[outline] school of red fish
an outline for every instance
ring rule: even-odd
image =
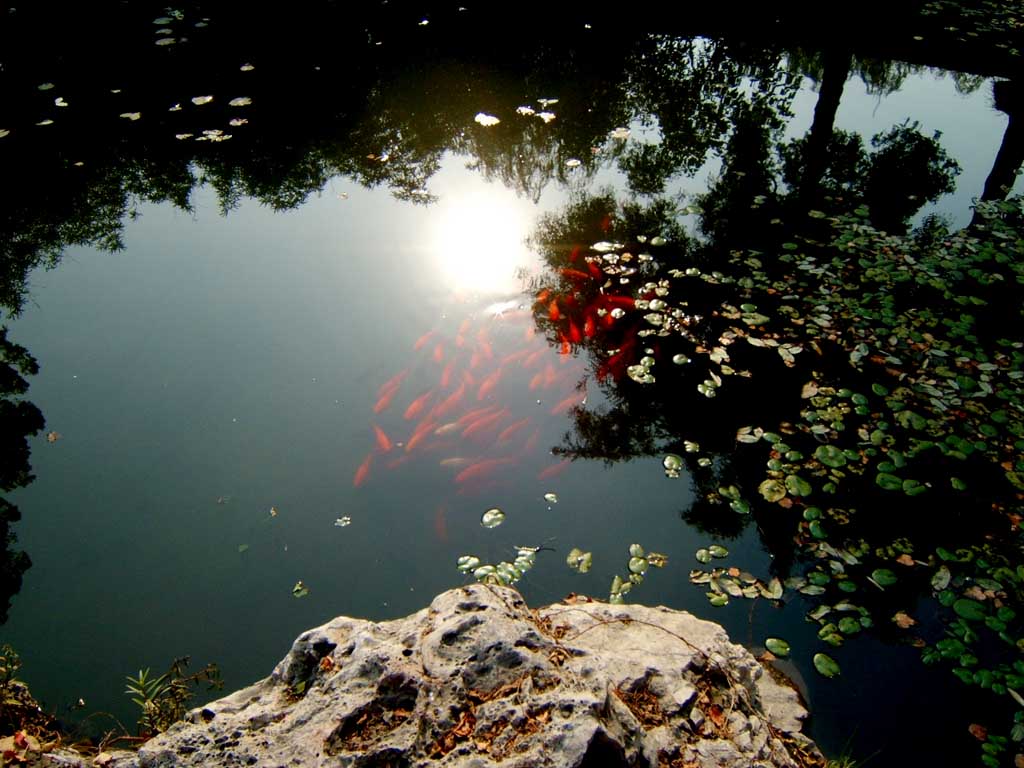
[[[564,472],[571,462],[554,457],[549,450],[568,428],[567,411],[586,402],[586,364],[571,354],[568,343],[553,348],[536,332],[531,310],[506,303],[501,312],[487,309],[447,329],[440,327],[427,331],[412,345],[413,361],[379,386],[367,435],[373,444],[353,475],[356,489],[409,462],[425,460],[447,475],[457,495],[477,495],[512,483],[512,473],[519,483],[531,473],[540,483]],[[443,509],[439,509],[435,528],[443,528]]]

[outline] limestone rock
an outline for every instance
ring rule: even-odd
[[[190,713],[189,719],[148,742],[136,755],[117,754],[117,766],[147,768],[178,766],[349,766],[359,768],[430,766],[528,768],[593,768],[608,766],[798,766],[786,744],[817,752],[798,729],[805,714],[794,691],[775,683],[745,649],[730,642],[721,626],[673,609],[599,603],[582,598],[532,611],[514,589],[476,584],[442,593],[425,609],[402,619],[378,623],[342,617],[302,634],[268,678]]]

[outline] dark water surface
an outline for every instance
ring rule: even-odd
[[[783,603],[736,600],[718,609],[688,579],[695,549],[719,542],[730,548],[729,561],[767,582],[775,555],[755,524],[738,523],[735,537],[713,536],[683,519],[695,500],[690,478],[666,478],[660,445],[680,445],[667,433],[645,456],[567,461],[551,452],[573,427],[572,407],[604,405],[603,373],[576,340],[551,334],[548,302],[534,303],[546,266],[528,238],[543,214],[559,214],[572,199],[604,192],[645,202],[659,188],[691,235],[699,222],[687,210],[742,150],[728,143],[756,108],[771,111],[773,144],[807,136],[819,99],[820,55],[681,38],[632,40],[646,55],[600,54],[601,46],[537,44],[508,64],[435,29],[448,17],[401,18],[402,55],[381,54],[376,31],[350,33],[338,50],[275,60],[261,42],[220,35],[216,11],[195,9],[122,22],[141,58],[121,72],[102,62],[91,81],[70,56],[56,63],[14,58],[1,72],[13,109],[0,114],[0,159],[27,185],[6,258],[27,263],[27,300],[4,313],[10,336],[41,364],[27,395],[60,438],[31,437],[33,482],[9,495],[24,517],[13,530],[33,561],[0,636],[20,651],[33,693],[64,718],[76,698],[131,725],[137,713],[122,692],[125,675],[189,653],[195,666],[216,661],[230,690],[266,675],[297,633],[341,613],[382,620],[419,610],[434,593],[465,582],[454,563],[466,553],[490,562],[513,558],[517,545],[550,546],[518,585],[532,605],[555,601],[571,591],[606,598],[611,577],[624,571],[632,541],[669,556],[627,599],[684,609],[723,623],[736,641],[760,649],[766,636],[786,637],[812,713],[811,732],[831,754],[847,748],[873,765],[948,764],[949,754],[977,756],[950,675],[920,665],[918,650],[864,635],[842,649],[843,677],[825,681],[809,663],[820,644],[799,594]],[[990,80],[889,63],[889,83],[849,70],[833,125],[864,140],[909,121],[963,167],[953,190],[910,206],[910,224],[933,212],[966,226],[996,156],[1008,117],[993,107]],[[565,555],[572,546],[593,552],[594,567],[585,576],[566,569]],[[497,505],[507,517],[498,529],[481,528],[480,514]],[[119,251],[97,247],[126,213]],[[205,129],[231,133],[230,140],[195,142]],[[46,252],[61,254],[55,269],[44,268]],[[310,590],[304,599],[291,594],[300,579]]]

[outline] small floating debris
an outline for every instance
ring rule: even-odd
[[[237,97],[229,101],[229,106],[234,107],[239,107],[251,105],[252,101],[251,97]]]
[[[549,493],[545,493],[543,498],[550,504],[554,504],[558,503],[558,498],[556,494],[552,492],[547,492]]]
[[[300,598],[307,596],[310,592],[308,587],[307,587],[302,580],[297,581],[292,590],[293,597]]]
[[[10,134],[10,130],[6,129],[0,129],[0,138],[6,137]]]
[[[191,99],[192,103],[196,105],[204,105],[213,101],[214,97],[211,95],[206,95],[204,96],[198,96]]]
[[[69,106],[68,101],[67,103],[63,97],[58,97],[54,100],[55,106],[60,107],[65,107]]]
[[[667,454],[663,459],[663,466],[667,477],[672,478],[678,478],[683,465],[683,458],[676,454]]]
[[[51,125],[55,122],[51,119],[45,119],[41,121],[36,123],[37,126],[46,126]]]
[[[532,107],[523,105],[525,106],[519,106],[516,110],[517,114],[524,116],[531,116],[535,114],[535,111]]]
[[[587,573],[590,569],[592,565],[592,553],[583,551],[574,547],[568,554],[566,560],[567,565],[572,569],[580,573]]]
[[[167,25],[172,23],[173,19],[170,17],[165,16],[163,17],[159,17],[153,20],[153,25]]]
[[[185,140],[190,138],[195,135],[191,133],[181,133],[179,134],[175,134],[175,138],[179,140]]]
[[[274,518],[278,516],[278,510],[273,505],[270,509],[269,514],[271,518]]]
[[[582,161],[576,158],[572,158],[567,160],[565,164],[568,169],[576,168],[582,165]]]
[[[178,41],[174,38],[170,37],[164,37],[156,40],[154,45],[161,46],[166,46],[175,44]]]
[[[50,431],[52,432],[47,433],[46,438],[49,443],[54,443],[58,441],[62,436],[61,434],[55,431]]]
[[[624,141],[628,139],[630,135],[630,129],[623,127],[618,127],[609,133],[609,138],[620,141]]]
[[[458,569],[464,573],[475,570],[482,564],[480,558],[472,555],[463,555],[458,558],[457,563]]]
[[[231,495],[223,495],[217,497],[216,502],[219,505],[223,505],[229,503],[232,497]]]
[[[537,100],[539,104],[543,107],[547,107],[558,103],[559,99],[543,98]]]
[[[500,123],[500,119],[495,116],[480,112],[474,118],[475,122],[485,127],[489,127]]]
[[[244,118],[234,118],[229,121],[229,126],[236,127],[244,125],[248,123],[248,119]]]
[[[45,91],[53,89],[56,86],[51,82],[46,82],[37,86],[38,90]]]
[[[246,63],[240,66],[240,71],[245,72],[253,71],[255,68],[252,64]]]
[[[141,112],[125,112],[127,113],[122,113],[118,116],[133,121],[138,121],[141,117]]]
[[[250,544],[240,544],[237,548],[238,553],[240,553],[240,554],[245,552],[250,548]]]
[[[334,521],[334,526],[339,527],[348,527],[351,523],[351,517],[347,516],[343,516],[338,518]]]
[[[536,114],[536,116],[543,120],[546,124],[551,122],[556,118],[555,114],[550,112],[545,111]]]
[[[481,525],[486,528],[494,528],[502,524],[505,518],[505,513],[498,508],[492,508],[483,513],[481,520]]]

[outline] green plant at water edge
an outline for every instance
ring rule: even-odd
[[[125,691],[140,708],[141,712],[138,723],[142,735],[152,735],[163,731],[184,717],[187,710],[187,703],[193,698],[193,690],[203,683],[207,684],[207,690],[220,690],[223,686],[219,668],[214,664],[209,664],[201,670],[189,675],[184,674],[191,658],[186,656],[173,661],[168,671],[158,677],[151,676],[150,668],[140,669],[137,677],[126,676],[128,685]]]

